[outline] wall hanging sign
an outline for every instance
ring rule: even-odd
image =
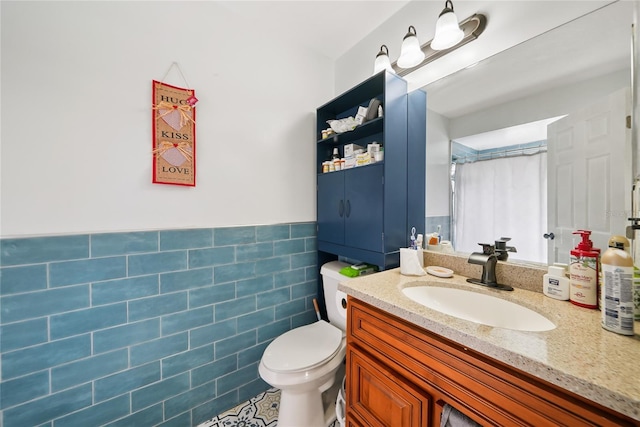
[[[153,131],[153,183],[195,186],[196,160],[196,153],[195,122],[196,118],[195,105],[197,101],[194,90],[176,87],[154,80],[152,93],[153,105],[152,111]],[[178,66],[175,62],[169,67]]]

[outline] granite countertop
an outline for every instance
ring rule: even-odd
[[[600,324],[601,312],[576,306],[568,302],[552,299],[539,292],[517,288],[513,292],[495,290],[467,283],[464,276],[456,275],[452,278],[440,278],[433,276],[402,276],[399,268],[353,279],[347,279],[339,284],[339,290],[412,323],[579,395],[640,421],[640,322],[635,322],[636,333],[633,337],[620,335],[603,329]],[[479,293],[493,295],[517,303],[540,313],[558,326],[553,330],[541,332],[527,332],[487,326],[464,320],[435,311],[413,301],[401,293],[404,287],[424,284],[467,289]]]

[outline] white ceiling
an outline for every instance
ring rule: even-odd
[[[221,1],[220,4],[241,15],[246,25],[261,29],[271,36],[296,43],[321,53],[334,60],[341,56],[409,2],[409,0],[359,0],[341,1],[319,0],[275,1],[269,0],[239,1]]]

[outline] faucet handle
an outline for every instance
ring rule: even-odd
[[[483,249],[483,254],[489,255],[495,253],[495,246],[490,244],[484,243],[478,243]]]
[[[506,243],[512,239],[508,237],[501,237],[501,238],[495,241],[495,249],[498,251],[503,251],[516,252],[516,251],[515,247],[510,246],[506,246]]]
[[[509,237],[500,237],[500,238],[495,240],[495,244],[496,248],[500,249],[504,249],[506,246],[506,242],[510,241],[512,239]]]

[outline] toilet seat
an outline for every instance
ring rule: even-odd
[[[296,372],[316,367],[334,356],[340,349],[343,338],[342,331],[323,320],[293,329],[281,335],[268,345],[262,357],[262,363],[270,370],[276,372]]]

